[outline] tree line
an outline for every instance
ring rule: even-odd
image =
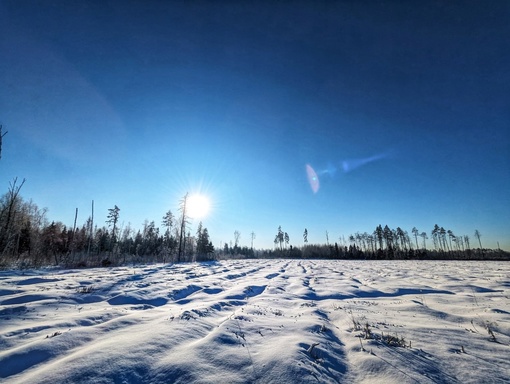
[[[91,214],[81,226],[76,225],[77,209],[73,226],[69,227],[58,221],[48,221],[47,210],[39,208],[32,200],[26,201],[20,195],[20,191],[26,181],[15,178],[9,185],[8,191],[0,199],[0,267],[36,267],[50,264],[69,267],[104,266],[132,263],[205,261],[221,258],[268,258],[277,257],[300,258],[367,259],[510,259],[508,252],[483,248],[479,230],[474,231],[474,240],[480,248],[472,248],[472,239],[467,235],[457,235],[451,230],[435,225],[430,232],[420,231],[415,227],[409,233],[400,227],[392,229],[387,225],[379,225],[371,232],[357,232],[348,236],[340,236],[334,243],[330,243],[327,230],[325,244],[308,244],[308,229],[303,230],[303,244],[296,246],[291,245],[289,234],[279,226],[274,239],[274,249],[254,251],[253,244],[255,233],[251,233],[251,248],[239,244],[241,233],[234,230],[234,242],[226,243],[222,249],[216,250],[211,242],[209,232],[200,222],[193,234],[190,227],[191,221],[187,213],[187,194],[180,200],[177,217],[168,209],[158,222],[145,220],[141,229],[133,229],[130,224],[121,224],[121,209],[116,205],[108,210],[106,222],[94,223],[94,202],[92,202]]]
[[[108,210],[107,219],[103,224],[94,223],[94,203],[92,202],[91,214],[81,226],[76,225],[77,210],[73,227],[69,227],[58,221],[49,221],[46,216],[48,210],[40,209],[32,200],[26,201],[20,196],[20,191],[25,181],[14,180],[10,183],[8,192],[0,198],[0,267],[34,267],[53,264],[68,267],[105,266],[135,262],[179,262],[212,260],[215,256],[214,248],[207,229],[199,222],[195,233],[191,233],[189,217],[187,213],[187,194],[181,199],[179,206],[179,214],[176,218],[170,209],[162,216],[160,226],[154,221],[144,221],[142,229],[136,230],[129,225],[120,224],[121,210],[117,205]]]
[[[274,240],[274,249],[263,252],[263,257],[319,258],[348,259],[477,259],[510,260],[510,253],[499,249],[495,250],[482,247],[481,234],[478,230],[474,230],[474,237],[480,248],[472,248],[469,235],[455,235],[453,231],[435,224],[430,234],[413,227],[411,235],[400,227],[392,229],[387,225],[378,225],[371,234],[367,232],[351,234],[347,238],[340,236],[334,244],[330,244],[328,231],[325,232],[326,244],[308,244],[308,229],[304,228],[303,237],[303,245],[298,247],[291,245],[289,235],[279,225]],[[426,242],[432,239],[432,244]]]

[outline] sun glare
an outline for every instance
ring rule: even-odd
[[[195,219],[204,218],[209,212],[210,208],[210,204],[209,200],[206,196],[198,194],[194,194],[189,197],[187,201],[187,213],[190,218],[197,218]]]

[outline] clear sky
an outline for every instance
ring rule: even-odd
[[[483,246],[510,250],[510,1],[366,1],[313,2],[87,1],[0,1],[0,120],[5,132],[0,170],[0,191],[5,194],[13,177],[27,178],[21,195],[48,209],[48,219],[72,225],[76,207],[80,225],[86,221],[94,199],[96,224],[104,225],[108,208],[119,205],[120,221],[140,229],[144,220],[160,222],[167,209],[177,214],[178,201],[186,192],[207,194],[213,207],[203,222],[216,246],[233,240],[235,229],[241,232],[240,244],[250,246],[250,232],[256,233],[255,248],[271,248],[279,225],[289,234],[291,244],[302,245],[304,228],[308,229],[310,243],[325,243],[328,230],[330,243],[359,231],[372,232],[378,224],[429,232],[436,223],[458,235],[469,235],[475,247],[474,230],[480,230]],[[317,175],[320,185],[308,183],[307,164]]]

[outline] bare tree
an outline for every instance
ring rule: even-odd
[[[184,235],[185,237],[186,228],[189,223],[189,220],[187,214],[187,205],[188,193],[186,193],[184,197],[181,199],[180,204],[181,217],[180,228],[179,239],[178,260],[176,261],[180,262],[185,250],[185,240]]]
[[[87,257],[91,256],[90,255],[91,244],[93,239],[93,235],[94,215],[94,200],[92,200],[91,209],[91,216],[90,216],[88,221],[87,222],[87,226],[89,233],[88,245],[87,250]]]
[[[236,230],[234,232],[234,248],[236,249],[238,248],[239,240],[241,235],[240,231]]]
[[[2,147],[2,143],[3,137],[9,132],[2,133],[2,125],[0,125],[0,160],[1,158]]]
[[[13,234],[13,228],[12,223],[14,222],[16,214],[16,206],[19,202],[19,193],[21,189],[25,182],[25,178],[17,187],[17,176],[10,184],[8,193],[5,197],[5,204],[0,205],[0,223],[3,222],[2,231],[0,235],[0,251],[2,251],[2,254],[7,250],[10,244],[13,240],[15,238],[15,234]]]
[[[70,238],[69,250],[70,252],[70,261],[68,257],[67,259],[67,263],[71,262],[72,263],[74,261],[76,244],[76,231],[78,212],[78,208],[75,209],[75,214],[73,227],[72,232]]]

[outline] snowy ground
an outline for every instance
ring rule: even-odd
[[[0,271],[0,381],[10,383],[171,383],[298,383],[506,383],[510,382],[510,264],[506,262],[482,262],[245,260],[198,264],[162,265],[100,269],[37,271]]]

